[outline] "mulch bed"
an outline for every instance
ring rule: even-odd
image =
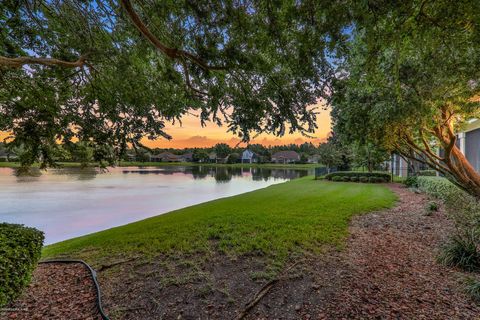
[[[17,301],[0,311],[0,319],[23,319],[27,320],[42,319],[96,320],[100,319],[96,306],[96,301],[95,288],[92,280],[87,270],[83,265],[78,263],[70,264],[40,264],[34,272],[32,281],[29,286]]]
[[[328,301],[319,315],[320,319],[480,319],[480,307],[462,293],[459,281],[464,274],[439,265],[436,261],[439,246],[453,228],[452,224],[441,210],[430,216],[425,215],[425,206],[428,200],[425,195],[412,193],[400,185],[390,185],[391,189],[399,195],[399,202],[395,208],[383,212],[356,217],[351,226],[351,234],[346,251],[340,254],[344,264],[340,267],[341,279],[338,290]]]

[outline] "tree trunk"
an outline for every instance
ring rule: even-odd
[[[458,183],[462,185],[466,191],[478,198],[480,198],[480,175],[470,163],[463,153],[460,150],[457,146],[453,146],[451,153],[451,159],[446,161],[446,165],[451,169],[452,176],[456,179]]]
[[[367,168],[369,173],[372,173],[373,171],[373,164],[370,160],[367,164]]]
[[[445,175],[456,185],[480,200],[480,175],[457,146],[457,136],[455,132],[453,123],[455,114],[454,110],[450,110],[448,104],[440,108],[438,116],[435,126],[419,128],[417,139],[405,131],[400,135],[400,139],[404,144],[396,144],[397,151],[405,157],[428,165],[439,172]],[[431,138],[436,138],[444,152],[444,156],[437,154],[431,147]],[[425,132],[432,133],[431,137],[425,136]]]

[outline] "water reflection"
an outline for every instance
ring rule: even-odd
[[[29,168],[13,168],[13,175],[17,177],[17,182],[27,182],[38,181],[43,174],[62,175],[68,175],[71,179],[82,180],[91,180],[95,178],[97,174],[101,173],[108,172],[108,170],[89,167],[85,168],[79,168],[75,167],[69,168],[60,168],[40,169],[36,167]],[[5,168],[6,170],[10,170],[9,168]]]
[[[231,181],[233,177],[251,176],[253,181],[267,181],[271,178],[282,179],[293,179],[302,177],[308,175],[308,171],[306,170],[273,168],[245,167],[226,167],[204,166],[192,166],[190,167],[167,167],[159,169],[146,168],[126,169],[122,169],[122,173],[127,174],[146,174],[171,175],[180,172],[190,175],[196,180],[211,178],[214,178],[217,183],[223,183]]]

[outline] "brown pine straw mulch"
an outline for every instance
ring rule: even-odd
[[[425,207],[429,200],[425,195],[413,193],[402,186],[393,184],[389,186],[399,197],[399,202],[396,207],[381,213],[375,213],[356,217],[351,226],[351,234],[346,251],[340,254],[345,264],[340,268],[341,280],[335,293],[322,309],[319,315],[319,319],[480,319],[480,306],[464,295],[458,281],[465,275],[437,264],[436,258],[440,245],[452,231],[453,226],[442,209],[430,216],[425,215]]]
[[[425,195],[412,193],[401,185],[391,184],[390,188],[400,197],[395,208],[354,217],[351,223],[349,240],[344,251],[329,250],[322,255],[307,255],[272,286],[267,293],[245,314],[245,319],[460,319],[480,319],[480,307],[463,293],[459,281],[464,273],[440,265],[435,261],[439,246],[453,230],[453,225],[442,210],[429,216],[425,215],[425,207],[429,199]],[[196,277],[184,283],[160,285],[169,275],[160,259],[129,261],[99,272],[99,278],[107,314],[113,319],[236,319],[265,284],[251,279],[252,271],[262,271],[264,263],[259,257],[239,257],[235,261],[214,252],[206,264],[198,263],[204,277]],[[0,314],[0,319],[99,319],[95,304],[95,294],[93,284],[85,268],[78,264],[39,265],[35,272],[32,283],[18,301],[9,307],[19,310]],[[193,271],[190,266],[172,269],[182,279]]]
[[[94,284],[87,269],[80,263],[50,263],[48,264],[39,264],[33,274],[32,282],[19,299],[4,309],[0,309],[0,319],[51,320],[58,319],[67,320],[97,320],[101,319],[98,313],[96,305],[96,294]]]

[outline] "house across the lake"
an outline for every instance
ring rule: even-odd
[[[277,163],[284,163],[282,164],[290,163],[294,163],[300,161],[300,156],[297,152],[293,151],[279,151],[272,155],[271,160],[272,158],[272,162]]]
[[[168,152],[163,152],[157,155],[152,155],[151,154],[150,161],[155,162],[181,162],[182,160],[181,156],[173,154],[174,153]]]
[[[248,149],[247,149],[243,151],[241,157],[241,162],[244,163],[254,163],[258,162],[258,158],[256,154],[252,151]]]
[[[192,152],[188,152],[182,155],[180,155],[180,157],[182,162],[192,162],[193,160],[193,154]]]
[[[214,163],[218,162],[217,161],[217,156],[216,152],[210,152],[208,155],[209,162]]]
[[[0,161],[5,162],[12,161],[16,161],[18,158],[16,154],[7,150],[0,150]]]
[[[320,157],[318,154],[316,154],[308,156],[308,158],[307,162],[310,163],[315,163],[313,164],[319,163]]]

